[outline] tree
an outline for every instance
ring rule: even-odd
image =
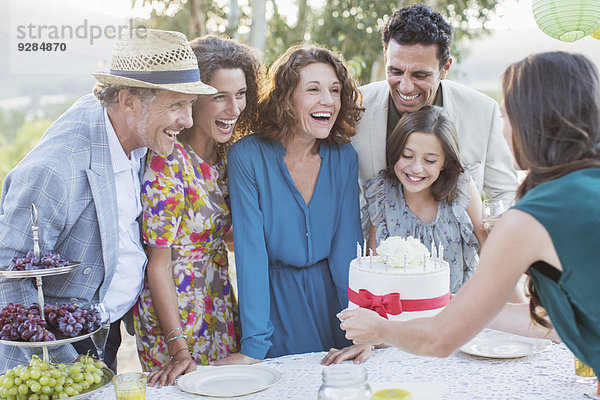
[[[10,144],[0,147],[0,157],[3,161],[0,165],[0,182],[3,183],[6,176],[35,145],[39,140],[42,135],[48,128],[52,122],[51,120],[39,120],[37,121],[24,123],[17,131],[16,137]]]
[[[311,40],[343,54],[348,61],[350,66],[364,84],[376,78],[372,75],[373,66],[382,65],[383,52],[381,38],[381,30],[389,17],[399,8],[415,3],[415,1],[401,0],[395,3],[387,1],[383,2],[358,0],[327,0],[322,11],[315,20],[311,30]],[[485,33],[484,24],[494,13],[498,0],[435,0],[422,2],[439,11],[455,28],[452,56],[459,59],[465,52],[464,39],[472,38]]]
[[[151,6],[150,25],[155,28],[179,30],[191,38],[207,33],[224,33],[264,50],[267,66],[293,43],[308,40],[325,46],[344,55],[351,68],[363,83],[371,81],[382,62],[381,30],[390,15],[399,8],[416,2],[407,0],[387,1],[357,0],[322,0],[322,5],[312,8],[307,0],[295,0],[297,15],[294,25],[287,21],[278,8],[285,0],[247,0],[250,5],[238,8],[238,0],[131,0],[137,5]],[[499,0],[422,0],[422,2],[441,12],[453,26],[455,30],[452,55],[459,60],[465,52],[464,39],[478,36],[485,33],[484,25],[494,13]],[[269,5],[272,12],[266,13]],[[267,13],[270,17],[267,22]]]

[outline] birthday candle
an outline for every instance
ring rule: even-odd
[[[367,246],[366,239],[364,239],[363,253],[363,257],[364,255],[366,258],[367,252]]]

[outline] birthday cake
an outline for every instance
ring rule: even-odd
[[[361,307],[374,310],[384,317],[393,320],[405,320],[433,316],[443,309],[450,299],[449,283],[449,264],[443,260],[443,248],[436,249],[432,242],[432,254],[415,238],[390,237],[381,243],[377,250],[377,256],[367,256],[365,252],[361,253],[358,245],[357,258],[351,261],[349,272],[349,309]]]

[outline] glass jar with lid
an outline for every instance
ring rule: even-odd
[[[367,373],[364,367],[360,365],[348,364],[339,364],[323,368],[322,374],[322,384],[318,392],[318,400],[370,400],[372,393],[367,381]]]

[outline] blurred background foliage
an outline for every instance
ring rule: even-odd
[[[260,49],[263,53],[267,66],[292,44],[305,41],[320,44],[342,54],[361,84],[384,78],[383,54],[381,40],[381,30],[388,17],[397,9],[417,2],[401,0],[394,1],[366,0],[130,0],[132,9],[143,10],[146,17],[135,21],[143,26],[184,32],[189,39],[206,34],[223,34]],[[34,101],[29,111],[20,109],[0,110],[0,157],[3,161],[0,167],[0,184],[6,175],[30,150],[48,127],[75,99],[70,99],[64,103],[41,106],[37,104],[42,91],[47,89],[50,82],[43,88],[35,86],[25,91]],[[441,12],[455,28],[452,56],[459,61],[466,53],[465,39],[487,34],[484,25],[494,14],[500,0],[424,0],[420,1]],[[69,88],[61,85],[57,92],[64,91]]]
[[[320,44],[343,54],[355,74],[363,84],[383,77],[383,57],[381,41],[381,30],[389,16],[397,9],[418,2],[405,0],[391,1],[353,0],[281,0],[250,0],[246,3],[236,0],[132,0],[132,6],[148,10],[150,23],[146,20],[138,21],[148,26],[183,31],[190,39],[209,33],[226,35],[263,50],[267,66],[289,46],[297,42],[308,41]],[[442,13],[455,29],[452,55],[459,60],[465,53],[464,39],[486,34],[484,25],[494,13],[500,0],[425,0],[421,1]],[[291,16],[283,11],[291,8],[296,11]]]

